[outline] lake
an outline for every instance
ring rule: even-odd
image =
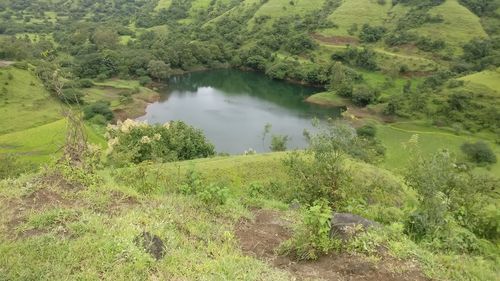
[[[207,71],[191,73],[172,77],[162,93],[160,100],[148,106],[145,115],[137,119],[151,123],[163,123],[173,120],[181,120],[204,131],[208,139],[215,145],[217,152],[223,152],[233,154],[241,154],[250,147],[260,153],[269,151],[271,135],[288,135],[291,139],[288,144],[289,149],[305,148],[307,144],[303,136],[304,129],[312,129],[311,120],[316,117],[321,120],[331,117],[338,117],[340,113],[340,108],[327,108],[307,103],[304,99],[320,90],[315,88],[307,87],[270,79],[263,74],[229,69]],[[266,123],[273,125],[263,145],[262,136]]]

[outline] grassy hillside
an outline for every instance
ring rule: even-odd
[[[67,128],[67,124],[64,118],[57,121],[40,126],[7,134],[0,135],[0,153],[12,153],[17,154],[19,159],[23,161],[28,161],[37,164],[46,163],[59,155],[65,142],[65,135]],[[87,127],[88,138],[90,142],[104,146],[105,142],[103,136],[90,127]]]
[[[170,164],[135,167],[124,170],[105,170],[98,173],[103,177],[99,183],[85,188],[72,187],[71,182],[59,181],[57,176],[51,174],[0,182],[0,257],[1,277],[8,280],[25,280],[29,279],[50,280],[84,279],[89,280],[146,280],[157,279],[180,280],[291,280],[299,278],[322,280],[333,275],[339,278],[355,277],[365,281],[375,278],[396,278],[393,280],[427,280],[423,274],[442,280],[465,280],[469,278],[496,278],[490,261],[455,255],[438,255],[419,247],[399,234],[385,246],[383,255],[360,253],[351,255],[336,252],[317,261],[297,262],[278,254],[279,244],[289,238],[299,217],[299,210],[290,207],[285,200],[276,195],[287,188],[284,181],[287,177],[281,161],[286,154],[265,154],[196,160]],[[353,183],[357,188],[356,194],[363,196],[369,194],[372,199],[393,202],[409,208],[414,202],[414,195],[396,176],[367,164],[348,162],[354,172]],[[207,205],[192,195],[183,195],[179,191],[185,179],[186,170],[197,170],[201,180],[206,183],[215,182],[230,187],[228,202],[222,205]],[[154,178],[157,172],[161,178],[157,191],[147,195],[139,193],[135,188],[137,182],[146,182]],[[145,233],[156,236],[154,246],[142,243]],[[364,215],[373,216],[382,210],[373,205]],[[352,268],[362,263],[365,269],[342,271],[342,267]],[[147,170],[150,178],[138,178],[141,170]],[[266,188],[259,192],[255,184]],[[397,232],[398,225],[389,228]],[[131,180],[121,181],[122,175]],[[372,247],[369,243],[365,249]]]
[[[498,70],[488,70],[476,73],[475,73],[461,78],[459,79],[470,83],[473,84],[484,86],[495,92],[500,95],[500,69],[496,69]]]
[[[29,71],[12,67],[0,68],[0,114],[5,117],[0,120],[0,135],[3,134],[27,129],[55,121],[61,118],[61,110],[59,102],[49,95],[38,78]]]
[[[444,40],[454,51],[458,51],[463,44],[474,38],[484,38],[488,37],[481,24],[479,17],[474,14],[465,7],[459,4],[457,0],[447,0],[441,5],[433,8],[428,12],[433,15],[441,15],[444,21],[441,23],[432,23],[426,24],[415,30],[420,34],[428,36],[434,39]]]
[[[336,35],[337,36],[348,36],[350,35],[348,31],[354,24],[360,29],[363,24],[378,25],[385,25],[388,16],[387,14],[392,5],[388,0],[384,5],[379,4],[377,0],[345,0],[340,7],[335,10],[329,17],[328,19],[334,22],[339,27],[320,31],[321,33],[330,36]]]

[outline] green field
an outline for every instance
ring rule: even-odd
[[[378,137],[387,149],[384,164],[386,168],[397,171],[404,167],[409,159],[409,151],[405,149],[405,145],[414,135],[418,135],[418,147],[422,153],[428,154],[433,153],[441,149],[446,149],[452,152],[460,158],[458,159],[464,159],[459,147],[465,142],[474,142],[485,139],[477,136],[456,135],[448,131],[437,129],[421,123],[411,122],[409,123],[397,123],[390,125],[382,125],[378,126]],[[500,162],[488,168],[491,173],[495,175],[500,175]],[[500,158],[500,146],[491,141],[487,141],[499,158]]]
[[[355,24],[360,28],[361,28],[363,24],[367,23],[371,25],[383,25],[388,17],[387,14],[390,9],[392,4],[388,0],[385,5],[378,4],[376,0],[352,0],[348,1],[343,1],[343,4],[330,15],[328,19],[335,23],[339,27],[329,29],[321,30],[321,33],[327,36],[349,36],[348,30]]]
[[[415,30],[420,34],[428,36],[434,39],[441,39],[448,43],[455,52],[459,51],[462,45],[474,38],[484,38],[488,37],[482,26],[479,18],[465,7],[459,4],[457,0],[446,0],[446,2],[441,5],[431,9],[430,13],[434,15],[441,15],[445,22],[439,23],[426,24]]]
[[[493,70],[488,70],[476,73],[460,78],[460,80],[466,81],[475,84],[482,85],[487,87],[495,92],[500,95],[500,68],[495,71]]]
[[[61,118],[61,106],[57,100],[51,96],[44,88],[41,82],[29,71],[12,67],[0,68],[0,114],[5,117],[0,120],[0,135],[3,134],[27,129],[45,124],[57,120]]]
[[[39,164],[47,163],[62,152],[62,148],[65,142],[65,136],[67,128],[67,123],[65,119],[62,119],[57,121],[40,126],[8,134],[0,135],[0,153],[11,153],[19,155],[19,159],[23,161],[27,161]],[[87,134],[89,142],[97,144],[101,146],[105,146],[104,137],[99,133],[90,127],[87,127]]]

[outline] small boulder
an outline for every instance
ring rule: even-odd
[[[157,236],[148,232],[143,232],[143,233],[139,235],[134,239],[134,243],[139,247],[142,247],[143,249],[157,260],[161,259],[164,256],[165,252],[165,247],[163,241]]]
[[[357,215],[346,213],[334,213],[331,220],[330,238],[339,238],[343,240],[348,240],[356,236],[360,233],[365,231],[366,229],[375,227],[376,228],[381,227],[378,223],[364,218]]]

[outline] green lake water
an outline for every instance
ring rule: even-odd
[[[295,149],[304,148],[307,144],[303,136],[304,129],[312,129],[311,121],[315,117],[321,120],[331,117],[338,117],[341,109],[335,108],[327,108],[307,103],[303,100],[310,95],[320,91],[314,88],[301,86],[271,79],[262,74],[228,69],[192,73],[173,77],[163,91],[162,97],[159,101],[148,106],[146,115],[137,119],[144,120],[150,123],[164,123],[171,120],[181,120],[204,131],[208,139],[215,145],[218,152],[224,152],[234,154],[240,154],[251,147],[258,152],[269,151],[269,145],[272,134],[281,135],[288,135],[291,139],[288,144],[288,149]],[[267,137],[263,145],[262,134],[267,123],[272,125],[271,133]]]

